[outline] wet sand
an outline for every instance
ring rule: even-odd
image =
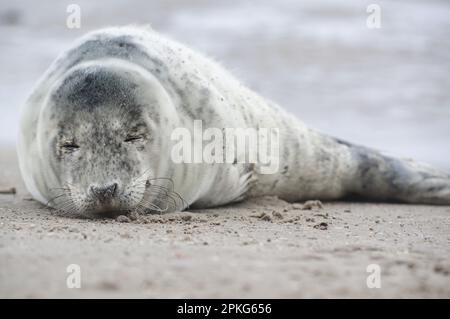
[[[216,209],[114,219],[91,220],[61,217],[29,198],[20,178],[14,149],[5,147],[0,150],[0,189],[16,188],[17,194],[0,194],[0,297],[7,298],[23,297],[28,298],[152,297],[161,298],[303,298],[356,297],[360,298],[421,297],[450,298],[450,207],[391,204],[356,203],[323,203],[323,208],[315,207],[305,211],[303,204],[292,204],[270,197],[256,199],[235,205]],[[67,288],[67,267],[72,263],[81,267],[81,288]],[[378,264],[381,270],[381,288],[368,288],[366,282],[369,264]]]

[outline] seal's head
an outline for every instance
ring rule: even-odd
[[[66,212],[90,215],[128,211],[140,207],[163,209],[160,205],[153,203],[146,197],[158,170],[161,172],[160,158],[162,134],[154,134],[160,130],[160,107],[166,107],[168,102],[162,90],[150,84],[150,80],[128,65],[122,65],[118,62],[108,64],[90,63],[71,69],[63,79],[55,85],[48,99],[46,108],[41,115],[41,120],[47,123],[45,130],[38,130],[43,135],[38,137],[44,150],[49,153],[49,175],[45,180],[54,181],[47,186],[52,195],[50,205]]]

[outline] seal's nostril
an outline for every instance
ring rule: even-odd
[[[117,187],[118,186],[117,183],[113,183],[112,186],[112,195],[114,195],[116,193]]]
[[[100,200],[104,200],[109,199],[115,196],[117,190],[118,184],[114,183],[106,186],[92,186],[90,187],[90,191],[96,198]]]

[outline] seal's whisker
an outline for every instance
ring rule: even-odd
[[[162,198],[161,193],[160,191],[156,190],[150,190],[149,192],[152,194],[157,195],[156,200],[162,201],[167,200],[167,201],[170,200],[170,204],[171,202],[173,208],[176,209],[177,207],[177,202],[173,195],[168,192],[165,192],[163,193],[164,199]]]
[[[159,210],[163,210],[163,208],[161,208],[158,204],[158,203],[165,204],[165,202],[160,200],[157,198],[151,200],[143,198],[141,201],[141,203],[146,203],[156,207],[158,207]]]
[[[144,175],[151,170],[149,169],[151,168],[149,168],[145,170],[141,175],[134,179],[130,186],[131,187],[133,187],[140,182],[141,182],[141,178],[143,183],[145,181],[149,179],[145,176]]]
[[[174,186],[174,182],[173,179],[166,177],[158,177],[149,179],[147,180],[151,181],[160,180],[164,180],[169,181],[172,187],[173,190]]]
[[[171,201],[172,203],[174,208],[177,208],[177,202],[171,192],[164,189],[160,189],[156,188],[158,189],[149,189],[149,194],[156,195],[156,199],[161,201],[164,199],[172,200]]]
[[[48,202],[44,205],[46,206],[50,206],[50,203],[54,202],[55,200],[64,196],[66,196],[66,193],[61,193],[63,194],[59,194],[47,201]]]
[[[170,193],[175,195],[182,202],[182,206],[188,207],[189,206],[182,196],[177,192],[172,189],[173,190],[169,190],[167,187],[159,185],[153,184],[151,184],[151,187],[161,188],[166,189],[166,191],[170,192]],[[173,180],[169,178],[168,179],[173,183]],[[163,178],[161,179],[165,179],[167,178]]]
[[[49,188],[50,191],[55,190],[59,190],[70,191],[70,188],[58,187],[60,188],[56,187],[54,188]]]
[[[70,200],[67,200],[67,201],[58,206],[56,209],[61,216],[69,216],[74,214],[75,212],[76,214],[76,208]]]
[[[134,210],[138,212],[140,214],[145,215],[145,213],[144,209],[142,205],[136,205],[138,206],[134,207]]]
[[[74,208],[74,205],[71,199],[69,198],[67,198],[63,201],[59,202],[55,208],[57,209],[66,211],[68,207],[69,208]]]
[[[66,216],[70,215],[74,213],[78,213],[78,210],[73,201],[71,194],[70,182],[65,182],[62,187],[57,187],[48,189],[51,191],[56,190],[62,190],[63,192],[58,194],[50,199],[45,206],[50,206],[52,203],[53,208],[62,216]]]
[[[144,208],[152,210],[152,211],[163,212],[167,211],[167,209],[168,208],[164,209],[152,203],[145,200],[143,200],[136,206],[142,206]]]
[[[170,208],[176,209],[176,205],[175,204],[161,198],[156,198],[155,200],[151,201],[151,203],[156,205],[157,204],[161,206],[163,205],[166,206],[165,210],[169,209]]]
[[[188,206],[186,202],[182,196],[173,189],[175,184],[172,178],[168,177],[159,177],[149,178],[148,174],[151,169],[146,169],[141,175],[134,179],[130,186],[127,188],[132,189],[136,189],[136,186],[145,181],[147,183],[144,187],[146,188],[145,193],[152,197],[151,202],[156,203],[163,204],[171,208],[176,209],[180,209],[184,208]],[[133,201],[137,199],[136,197],[132,197]]]
[[[64,183],[68,186],[74,187],[75,186],[67,181]]]

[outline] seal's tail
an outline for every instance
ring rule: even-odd
[[[398,201],[410,203],[434,204],[439,205],[450,205],[450,175],[428,166],[409,160],[405,160],[387,156],[377,151],[365,147],[353,145],[349,143],[338,141],[338,143],[346,145],[349,149],[353,160],[352,179],[347,190],[350,195],[381,201]]]

